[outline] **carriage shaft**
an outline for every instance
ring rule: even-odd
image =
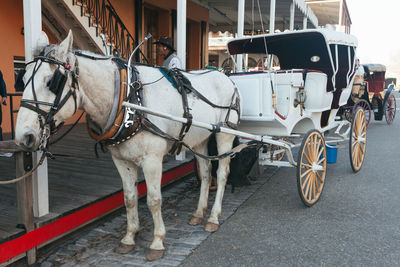
[[[287,154],[288,159],[291,165],[297,166],[297,164],[293,157],[290,144],[282,140],[274,140],[269,136],[263,136],[251,134],[244,132],[224,127],[220,127],[220,132],[221,132],[249,139],[258,141],[265,144],[275,145],[284,148]],[[176,116],[166,113],[160,111],[156,111],[152,109],[123,101],[122,105],[126,107],[132,108],[152,115],[179,122],[183,123],[187,123],[189,121],[185,118]],[[215,129],[215,125],[194,120],[192,120],[192,126],[194,126],[206,129],[212,131]]]

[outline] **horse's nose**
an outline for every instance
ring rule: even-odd
[[[22,147],[24,150],[28,150],[31,151],[35,149],[36,143],[36,136],[34,132],[32,131],[27,131],[20,140],[16,140],[18,145]]]

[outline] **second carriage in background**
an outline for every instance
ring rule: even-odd
[[[383,120],[383,116],[385,116],[386,122],[391,125],[394,120],[396,113],[396,100],[393,92],[394,88],[394,84],[391,84],[385,89],[385,78],[386,66],[379,64],[365,64],[359,66],[356,74],[351,96],[348,101],[348,105],[344,108],[345,116],[350,119],[352,113],[359,107],[363,107],[366,116],[367,124],[368,126],[373,114],[375,120],[379,121]]]

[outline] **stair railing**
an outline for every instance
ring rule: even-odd
[[[96,27],[96,36],[100,36],[100,34],[104,34],[109,50],[114,54],[117,50],[122,58],[128,59],[133,50],[138,44],[138,43],[132,36],[120,18],[109,0],[72,0],[74,5],[81,6],[81,16],[85,16],[88,17],[89,27]],[[139,50],[139,62],[144,62],[148,63],[147,57]]]

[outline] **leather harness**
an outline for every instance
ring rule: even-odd
[[[229,109],[225,121],[225,122],[215,125],[213,132],[219,132],[221,126],[227,125],[229,127],[236,129],[238,125],[228,121],[231,110],[234,110],[240,114],[240,106],[239,97],[234,104],[233,101],[238,93],[236,87],[232,97],[231,105],[227,106],[216,105],[210,101],[193,87],[190,82],[182,73],[183,71],[176,69],[169,70],[163,67],[159,67],[161,73],[169,80],[182,96],[183,112],[183,117],[187,119],[187,123],[182,125],[178,138],[172,137],[165,133],[147,119],[144,115],[137,111],[133,111],[128,108],[121,107],[122,100],[139,105],[143,105],[143,85],[139,78],[139,74],[136,68],[132,65],[133,71],[133,76],[131,80],[134,81],[127,96],[124,98],[128,89],[126,82],[126,62],[119,58],[112,58],[118,65],[121,74],[119,112],[111,129],[102,135],[98,135],[88,126],[90,136],[102,144],[116,146],[128,140],[141,130],[146,130],[154,134],[174,142],[174,143],[168,154],[179,154],[184,144],[183,140],[191,126],[193,117],[190,111],[187,97],[188,93],[192,93],[211,106],[215,108]]]
[[[78,56],[89,58],[95,60],[106,60],[110,59],[118,65],[120,82],[119,86],[118,109],[114,121],[108,129],[95,130],[96,127],[90,127],[90,116],[87,117],[88,127],[88,131],[91,137],[101,144],[109,145],[113,146],[118,145],[128,140],[141,130],[146,130],[156,135],[174,142],[169,154],[179,153],[183,145],[199,156],[211,159],[216,159],[232,155],[232,151],[216,157],[208,157],[197,153],[191,149],[188,145],[183,142],[184,137],[191,127],[193,117],[190,111],[187,94],[192,93],[206,103],[214,108],[228,109],[225,121],[213,126],[213,133],[220,132],[220,127],[226,125],[229,127],[236,129],[238,125],[228,121],[231,110],[235,110],[240,115],[240,101],[238,97],[234,97],[239,95],[236,86],[229,106],[222,106],[214,104],[210,101],[193,87],[188,79],[182,74],[182,70],[174,69],[170,70],[163,68],[159,68],[164,75],[162,78],[167,77],[182,96],[183,109],[183,116],[187,119],[187,123],[183,124],[178,138],[173,137],[162,131],[158,127],[148,120],[146,116],[140,112],[126,107],[122,107],[122,102],[125,101],[139,105],[144,105],[143,100],[143,85],[140,80],[139,73],[135,67],[131,65],[132,71],[132,84],[127,85],[127,62],[123,59],[115,57],[98,57],[86,54],[78,50],[74,51],[75,59],[75,66],[72,71],[67,57],[67,62],[61,62],[49,55],[56,47],[51,45],[43,49],[42,53],[32,61],[35,65],[32,75],[25,86],[32,82],[33,100],[21,99],[21,106],[32,110],[38,113],[40,126],[43,133],[42,140],[45,144],[40,148],[46,152],[47,140],[50,135],[56,132],[61,125],[55,127],[54,115],[64,106],[72,95],[75,105],[75,113],[77,108],[76,90],[79,90],[78,78],[79,78]],[[47,86],[56,96],[53,103],[42,102],[37,100],[34,84],[34,77],[43,62],[54,64],[58,66]],[[62,95],[69,73],[72,77],[72,81],[70,89],[62,99]],[[48,112],[41,110],[40,105],[46,105],[51,107]],[[50,125],[50,131],[46,131],[46,125]],[[146,85],[158,82],[161,78],[157,80]],[[64,73],[59,70],[62,65]]]

